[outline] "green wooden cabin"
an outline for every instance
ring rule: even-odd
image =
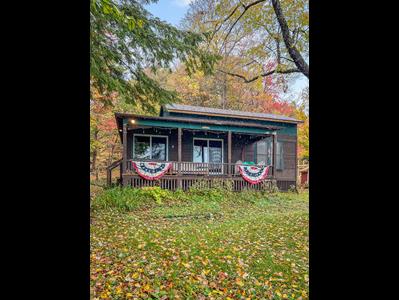
[[[180,188],[186,190],[198,180],[225,179],[234,180],[234,189],[238,191],[247,188],[260,189],[262,185],[258,184],[251,185],[244,181],[237,169],[238,163],[271,165],[267,181],[277,183],[280,190],[286,190],[292,185],[296,185],[297,177],[297,126],[301,121],[286,116],[183,105],[176,104],[162,106],[159,117],[147,116],[124,113],[115,113],[116,119],[123,147],[123,158],[108,168],[110,175],[112,169],[120,165],[120,182],[125,186],[137,187],[158,185],[164,188],[173,190]],[[132,166],[132,161],[161,161],[172,162],[172,168],[161,179],[153,181],[144,179],[137,174]],[[109,174],[109,183],[111,178]]]

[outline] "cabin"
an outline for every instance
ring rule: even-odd
[[[161,107],[159,116],[148,116],[125,113],[116,113],[115,116],[123,148],[123,158],[108,167],[108,182],[111,183],[111,170],[120,166],[120,183],[124,186],[139,187],[156,185],[166,189],[175,190],[179,188],[186,190],[200,180],[211,183],[214,179],[233,181],[234,190],[239,191],[245,188],[261,189],[269,184],[276,184],[280,190],[287,190],[291,186],[297,186],[297,126],[301,121],[287,116],[175,104],[169,104]]]

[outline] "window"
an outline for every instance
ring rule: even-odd
[[[283,143],[281,142],[277,142],[276,145],[276,169],[279,170],[283,170],[284,166],[283,148]]]
[[[272,163],[272,138],[269,138],[269,137],[256,142],[256,162],[257,164],[262,162],[266,165],[271,165]]]
[[[223,163],[223,140],[203,139],[197,139],[195,138],[193,142],[194,143],[193,148],[193,162],[214,163]]]
[[[155,160],[166,161],[168,158],[168,137],[166,136],[137,135],[134,135],[133,148],[133,159],[146,160]]]

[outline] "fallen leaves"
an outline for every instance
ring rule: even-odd
[[[96,211],[92,217],[95,221],[91,228],[91,292],[94,299],[211,299],[241,299],[308,299],[308,222],[307,199],[280,199],[257,203],[223,202],[211,206],[213,215],[223,213],[223,217],[215,219],[195,218],[166,219],[162,217],[163,212],[159,206],[154,214],[154,208],[124,213],[108,210]],[[181,203],[178,212],[197,213],[196,203]],[[202,203],[197,207],[201,213],[207,210],[207,203]],[[176,215],[175,206],[167,206],[167,213]]]

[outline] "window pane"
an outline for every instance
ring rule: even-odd
[[[276,147],[277,145],[276,162],[276,169],[281,170],[284,168],[284,161],[283,148],[283,144],[281,142],[277,142]]]
[[[222,141],[216,141],[210,140],[209,143],[209,162],[212,163],[222,163]]]
[[[267,165],[272,165],[273,159],[273,144],[271,140],[268,144],[267,151]]]
[[[262,163],[262,162],[266,165],[268,165],[267,160],[267,155],[259,154],[257,156],[257,164]]]
[[[150,137],[144,136],[135,136],[134,139],[134,159],[150,159],[151,157],[150,144]]]
[[[257,153],[261,155],[267,154],[266,153],[266,141],[264,140],[262,140],[257,142]]]
[[[165,137],[157,137],[153,136],[152,139],[152,159],[155,160],[166,160],[167,142],[167,138]]]
[[[207,144],[207,140],[194,140],[193,157],[193,162],[208,162],[208,155]]]
[[[261,140],[256,143],[257,149],[256,147],[256,152],[257,156],[256,159],[257,163],[263,162],[267,165],[271,165],[272,161],[272,138],[268,137]]]

